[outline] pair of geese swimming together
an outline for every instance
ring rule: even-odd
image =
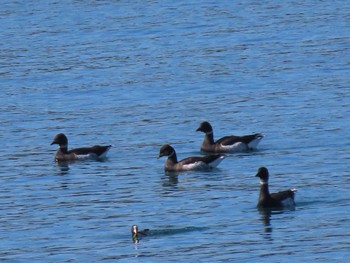
[[[213,129],[209,122],[206,121],[201,123],[196,131],[204,132],[205,136],[201,147],[201,151],[207,153],[211,153],[212,155],[189,157],[178,161],[176,153],[174,148],[168,144],[163,145],[160,150],[159,157],[168,156],[165,166],[165,171],[181,171],[210,169],[217,166],[225,157],[224,153],[240,152],[255,149],[264,135],[259,133],[241,136],[226,136],[216,141],[214,139]],[[58,144],[59,146],[54,159],[58,162],[90,158],[100,159],[105,158],[107,153],[112,146],[98,146],[79,148],[68,150],[68,138],[62,133],[56,135],[51,144]],[[266,167],[260,167],[256,175],[260,180],[260,192],[259,196],[258,207],[263,208],[280,208],[286,205],[284,203],[294,204],[294,194],[296,190],[292,189],[272,194],[269,193],[268,184],[269,173]]]

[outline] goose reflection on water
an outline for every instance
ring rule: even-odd
[[[61,176],[65,175],[69,173],[69,168],[70,170],[69,166],[70,162],[66,161],[68,162],[57,162],[55,163],[58,169],[58,175],[62,175]]]
[[[273,226],[272,221],[275,220],[282,220],[279,218],[275,218],[279,215],[285,214],[295,210],[295,208],[289,209],[280,209],[262,208],[258,208],[258,211],[260,215],[260,220],[263,224],[263,232],[266,234],[268,234],[268,237],[271,238],[271,235],[273,231]]]
[[[264,228],[264,232],[267,233],[272,233],[273,227],[272,229],[271,222],[271,217],[272,211],[269,209],[259,209],[259,212],[261,216],[260,220],[262,221]]]

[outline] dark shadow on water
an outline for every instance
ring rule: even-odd
[[[173,178],[177,178],[180,173],[181,172],[169,171],[165,171],[165,173],[164,171],[165,175],[169,177],[169,180],[172,180]]]
[[[63,176],[64,175],[68,174],[69,172],[69,164],[72,162],[57,162],[55,163],[58,171],[57,175]]]
[[[273,229],[272,220],[275,215],[279,215],[281,214],[290,212],[295,210],[295,208],[284,209],[272,208],[258,208],[259,213],[261,217],[260,218],[260,219],[263,224],[263,229],[264,237],[267,239],[272,240],[272,235]]]
[[[198,178],[200,178],[200,176],[203,176],[207,177],[213,174],[213,171],[222,171],[218,168],[212,168],[214,169],[204,170],[200,170],[180,171],[164,171],[164,174],[167,179],[168,182],[164,183],[163,182],[163,186],[169,186],[180,183],[179,182],[179,176],[181,176],[181,178],[188,178],[188,176],[195,176]],[[215,176],[213,176],[212,179],[215,179]],[[219,178],[218,178],[218,179],[222,180]]]
[[[105,162],[109,159],[107,158],[99,159],[91,158],[93,159],[75,160],[65,161],[55,162],[57,169],[58,167],[58,173],[56,174],[62,176],[68,174],[70,169],[69,166],[70,165],[75,163],[92,162],[92,161],[99,162]]]
[[[260,220],[262,221],[264,228],[264,232],[267,233],[272,233],[272,229],[273,231],[271,224],[271,217],[272,211],[268,209],[259,209],[259,212],[261,216]]]
[[[178,177],[178,176],[174,174],[175,175],[170,175],[162,176],[162,186],[168,189],[169,190],[173,189],[174,187],[176,188],[179,182]]]

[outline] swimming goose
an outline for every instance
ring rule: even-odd
[[[51,145],[56,144],[60,145],[59,146],[55,156],[55,161],[59,162],[62,161],[69,161],[81,159],[86,159],[90,158],[97,159],[102,159],[106,157],[108,150],[112,147],[111,145],[105,146],[98,146],[79,148],[68,150],[68,140],[66,136],[62,133],[58,133],[54,138],[51,144]]]
[[[226,157],[223,155],[211,155],[196,157],[189,157],[179,161],[178,162],[176,153],[173,147],[168,144],[166,144],[161,147],[158,159],[164,156],[169,156],[165,164],[165,171],[177,171],[200,170],[207,170],[215,167]]]
[[[205,137],[201,146],[201,151],[205,152],[218,153],[229,153],[246,151],[255,149],[263,137],[263,135],[259,133],[249,135],[239,136],[226,136],[216,141],[214,139],[213,129],[210,123],[204,120],[196,130],[205,133]]]
[[[270,194],[268,186],[269,173],[267,168],[263,167],[260,167],[257,172],[256,177],[260,177],[260,189],[259,200],[257,206],[259,208],[276,208],[291,207],[295,206],[294,197],[296,190],[297,189],[291,189]]]

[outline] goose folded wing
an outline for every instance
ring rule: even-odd
[[[221,138],[214,143],[218,144],[227,145],[232,145],[238,142],[242,142],[242,140],[240,136],[226,136]]]
[[[291,189],[283,191],[281,191],[276,193],[272,193],[271,196],[271,198],[277,201],[282,201],[289,198],[294,199],[294,191]]]
[[[194,164],[200,162],[204,162],[205,158],[206,157],[190,157],[186,158],[178,162],[181,163],[183,165],[187,165]]]
[[[111,147],[109,146],[101,146],[95,145],[97,146],[89,147],[85,147],[73,149],[69,151],[69,153],[73,153],[77,155],[85,155],[93,153],[97,155],[98,156],[102,154]]]

